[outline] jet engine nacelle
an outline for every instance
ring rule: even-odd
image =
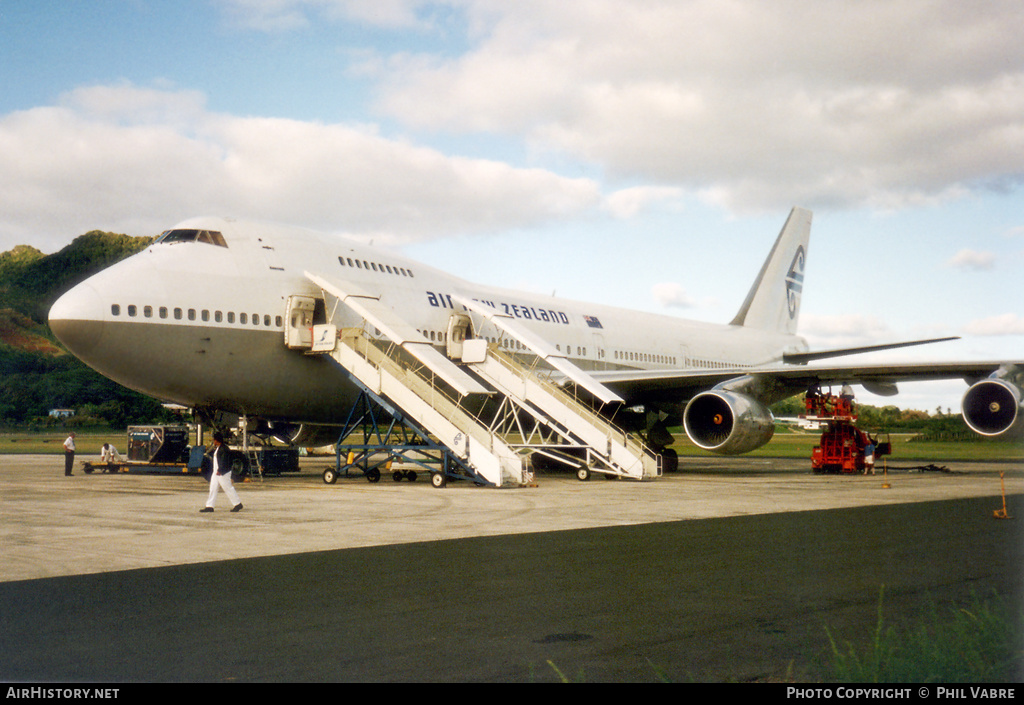
[[[702,448],[716,453],[729,455],[746,453],[765,444],[772,438],[774,431],[774,421],[771,411],[759,401],[744,395],[733,392],[712,390],[695,396],[687,405],[684,412],[684,428],[691,441]]]
[[[967,390],[962,401],[963,419],[972,430],[984,436],[999,436],[1007,433],[1016,434],[1024,433],[1024,395],[1019,388],[1007,380],[994,377],[976,383]]]

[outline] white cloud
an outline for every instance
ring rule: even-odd
[[[805,337],[812,349],[851,347],[891,341],[892,331],[882,320],[875,316],[862,314],[820,315],[803,314],[800,319],[799,334]]]
[[[1008,313],[971,321],[964,328],[964,332],[969,335],[984,336],[999,336],[1024,335],[1024,317],[1013,313]]]
[[[660,305],[670,308],[692,308],[696,303],[680,284],[673,283],[659,283],[652,286],[651,291],[654,298]]]
[[[605,199],[605,210],[616,218],[625,219],[633,217],[653,204],[677,201],[684,195],[681,189],[669,187],[645,187],[641,186],[622,189],[611,194]]]
[[[568,0],[556,3],[529,0],[513,3],[466,0],[451,5],[464,10],[478,40],[472,51],[455,58],[421,54],[393,55],[379,76],[381,109],[415,127],[460,132],[478,130],[520,135],[541,148],[560,151],[601,166],[609,174],[687,188],[734,210],[783,208],[797,201],[807,205],[867,205],[886,208],[938,202],[1023,173],[1018,155],[1024,152],[1024,46],[1014,28],[1024,24],[1024,5],[1009,0],[987,4],[982,12],[951,0],[932,2],[853,3],[816,5],[790,0],[765,4],[756,0],[674,2],[670,0]]]
[[[954,257],[947,261],[947,265],[956,268],[965,270],[978,271],[990,270],[994,268],[996,260],[995,256],[992,252],[963,249],[957,253]]]
[[[530,227],[598,209],[603,201],[597,182],[584,178],[565,178],[540,168],[515,168],[499,161],[451,157],[437,151],[379,135],[374,129],[359,125],[307,123],[294,120],[238,117],[207,112],[202,94],[119,85],[80,89],[62,98],[60,107],[41,107],[0,117],[0,249],[31,241],[41,247],[62,245],[75,235],[96,228],[152,235],[185,217],[201,214],[239,214],[403,241]]]

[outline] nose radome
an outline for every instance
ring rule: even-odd
[[[74,287],[55,301],[50,310],[48,318],[50,327],[57,338],[77,357],[87,356],[100,342],[104,326],[104,319],[101,300],[95,289],[89,283],[85,282]]]

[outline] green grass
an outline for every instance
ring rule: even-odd
[[[857,643],[847,641],[839,643],[830,630],[826,629],[831,646],[831,670],[834,681],[869,683],[958,683],[1013,682],[1024,673],[1024,611],[997,596],[985,599],[974,597],[969,605],[940,607],[933,603],[917,623],[902,629],[886,625],[883,614],[884,588],[880,593],[876,627],[871,635]]]
[[[915,620],[899,628],[885,621],[884,587],[880,590],[876,623],[873,631],[856,641],[841,641],[826,627],[830,648],[819,674],[826,682],[851,683],[1014,683],[1024,676],[1024,610],[997,595],[982,599],[973,595],[966,606],[929,604]],[[549,659],[545,664],[561,683],[586,682],[586,675],[581,671],[572,678]],[[650,679],[668,682],[665,670],[651,665]],[[780,678],[784,682],[793,682],[793,662]],[[538,671],[534,676],[539,677],[544,671]]]
[[[10,432],[0,434],[0,455],[7,454],[63,454],[63,443],[68,435],[68,431],[55,431],[36,432],[24,431],[22,432]],[[123,452],[126,447],[127,431],[76,431],[75,445],[79,454],[94,454],[98,457],[100,448],[104,442],[112,443]]]
[[[946,461],[991,461],[1024,460],[1024,442],[983,439],[964,441],[924,441],[912,440],[914,434],[892,434],[890,438],[892,445],[892,455],[885,458],[890,465],[914,461],[925,461],[939,463]],[[806,457],[809,461],[813,447],[819,444],[820,435],[811,433],[777,433],[768,444],[745,455],[745,457]],[[686,437],[684,431],[674,432],[676,440],[673,447],[680,457],[710,457],[716,455],[693,445]]]
[[[889,464],[923,461],[938,463],[945,461],[991,461],[1024,460],[1024,444],[1019,441],[1004,441],[985,439],[974,441],[911,441],[912,434],[892,434],[893,455],[886,458]],[[10,431],[0,433],[0,454],[60,454],[67,430],[48,430],[35,431]],[[777,433],[767,445],[749,453],[745,457],[807,458],[809,466],[812,448],[818,443],[819,435],[810,433]],[[76,443],[80,452],[97,453],[103,442],[111,442],[122,451],[126,443],[126,429],[83,429],[76,431]],[[711,457],[715,455],[691,444],[681,429],[673,429],[677,442],[672,446],[681,457]]]

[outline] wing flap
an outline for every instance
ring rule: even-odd
[[[783,362],[791,364],[801,364],[817,360],[856,354],[901,348],[954,340],[959,340],[958,336],[946,337],[922,340],[848,348],[843,348],[828,350],[793,353],[784,353]]]
[[[590,373],[596,380],[633,402],[649,398],[677,398],[684,401],[700,392],[742,377],[758,378],[772,383],[773,387],[795,395],[811,385],[860,384],[870,391],[883,390],[891,394],[898,382],[930,381],[948,379],[961,379],[969,384],[987,377],[1005,364],[1020,364],[1001,361],[981,361],[977,362],[923,362],[896,364],[833,365],[777,365],[752,368],[721,369],[663,370],[648,371],[638,370]]]

